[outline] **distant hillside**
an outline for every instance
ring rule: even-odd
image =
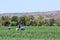
[[[33,12],[21,13],[4,13],[0,14],[0,16],[21,16],[26,15],[27,16],[32,15],[36,17],[41,15],[42,16],[48,17],[49,18],[54,17],[55,18],[59,18],[60,20],[60,11],[50,11],[46,12]]]

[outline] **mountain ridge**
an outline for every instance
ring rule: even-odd
[[[31,15],[36,17],[37,16],[44,16],[49,18],[54,17],[55,18],[59,18],[60,20],[60,11],[48,11],[46,12],[31,12],[19,13],[4,13],[0,14],[0,16],[22,16],[26,15],[27,16]]]

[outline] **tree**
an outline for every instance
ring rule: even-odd
[[[19,23],[21,23],[21,24],[26,26],[27,18],[27,16],[23,16],[19,17]]]
[[[0,19],[0,26],[2,26],[3,21]]]
[[[38,26],[42,26],[43,25],[43,21],[44,17],[43,16],[39,16],[38,19],[37,24]]]
[[[13,16],[11,19],[11,21],[19,22],[18,21],[18,17],[17,16]]]
[[[34,16],[31,15],[27,17],[27,24],[26,22],[27,26],[35,24],[34,23]]]
[[[3,16],[2,15],[1,20],[5,20],[7,19]]]
[[[7,26],[10,24],[11,20],[9,16],[2,16],[1,18],[2,22],[2,25]]]
[[[17,22],[13,21],[11,22],[11,26],[17,26]]]
[[[42,22],[44,26],[48,26],[49,18],[44,18],[42,21]]]
[[[60,26],[60,20],[57,20],[56,22],[57,26]]]
[[[5,20],[3,23],[4,26],[9,26],[10,22],[9,20]]]
[[[35,20],[30,20],[30,21],[29,25],[33,26],[37,26],[37,21]]]
[[[45,18],[43,16],[39,16],[38,19],[39,20],[43,20]]]
[[[43,22],[42,24],[42,21],[38,20],[37,22],[37,26],[42,26]]]
[[[54,18],[50,18],[48,22],[49,27],[50,26],[53,26],[55,23],[55,19]]]
[[[29,20],[34,20],[34,16],[31,15],[29,16],[28,17]]]

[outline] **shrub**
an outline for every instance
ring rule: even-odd
[[[4,26],[7,26],[11,23],[9,21],[5,21],[2,23]]]
[[[17,22],[13,21],[11,22],[11,26],[17,26]]]
[[[55,23],[55,19],[51,18],[50,20],[49,18],[48,24],[49,26],[53,26]]]
[[[42,26],[43,22],[42,24],[42,21],[38,20],[40,21],[37,21],[37,25],[40,26]]]
[[[56,22],[57,26],[60,26],[60,20],[57,20]]]

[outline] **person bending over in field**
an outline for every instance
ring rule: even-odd
[[[18,28],[15,29],[17,30],[24,30],[24,27],[20,24],[19,23]]]

